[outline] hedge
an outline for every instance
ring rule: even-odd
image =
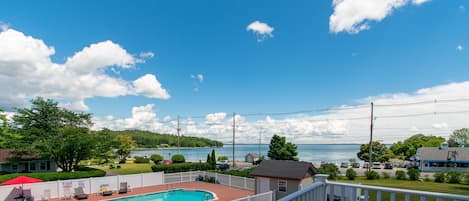
[[[40,179],[46,181],[52,181],[61,180],[76,179],[94,177],[102,177],[106,175],[106,172],[102,170],[91,168],[85,167],[81,167],[78,171],[72,172],[53,172],[31,173],[16,173],[10,174],[0,175],[0,182],[2,182],[15,178],[19,176],[26,176],[35,178]]]
[[[150,159],[149,158],[139,157],[135,157],[134,163],[149,163],[150,161]]]
[[[212,172],[216,173],[229,175],[242,177],[253,178],[250,174],[255,168],[256,167],[251,167],[253,168],[248,168],[241,170],[213,170],[209,171]]]
[[[185,159],[184,155],[180,154],[176,154],[172,156],[172,162],[175,163],[185,163]]]
[[[188,172],[186,171],[210,170],[211,168],[210,164],[206,163],[176,163],[174,164],[169,165],[161,164],[157,164],[152,166],[152,171],[155,172],[159,172],[163,171],[165,173]]]

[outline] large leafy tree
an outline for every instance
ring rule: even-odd
[[[94,149],[93,155],[96,159],[100,159],[101,161],[102,162],[107,163],[110,159],[114,158],[113,157],[112,149],[116,143],[115,135],[113,135],[111,130],[104,128],[103,130],[97,131],[93,133],[94,143],[95,141],[96,145]]]
[[[469,129],[467,128],[460,128],[462,129],[455,130],[451,135],[448,142],[449,144],[449,146],[456,147],[464,145],[466,147],[468,147],[469,145]]]
[[[126,158],[130,155],[131,151],[131,150],[135,145],[135,141],[128,135],[118,135],[116,138],[116,142],[117,154],[120,161],[125,161]]]
[[[286,141],[285,137],[277,135],[274,135],[272,138],[269,146],[268,157],[273,160],[298,160],[297,154],[298,156],[298,154],[296,145],[290,142],[286,142]]]
[[[372,161],[375,162],[387,162],[393,156],[392,151],[391,151],[383,144],[375,140],[372,144]],[[360,146],[360,150],[357,154],[357,157],[362,160],[367,161],[369,161],[369,144],[363,144]]]
[[[31,108],[18,109],[17,114],[13,116],[13,128],[22,138],[15,142],[16,152],[19,155],[30,152],[35,152],[43,157],[53,159],[63,171],[72,171],[76,166],[80,160],[87,159],[93,156],[92,149],[95,144],[89,132],[89,128],[92,124],[90,114],[75,112],[59,107],[57,102],[49,99],[46,100],[40,97],[31,100]]]
[[[2,110],[0,108],[0,148],[11,148],[13,143],[20,138],[19,137],[19,136],[10,129],[9,130],[8,120]]]
[[[420,147],[438,147],[441,143],[445,141],[445,139],[441,137],[433,136],[430,135],[428,136],[421,134],[417,134],[410,137],[403,141],[404,142],[398,141],[399,142],[393,144],[390,148],[396,158],[397,157],[403,159],[408,159],[412,157],[416,154],[417,149]]]

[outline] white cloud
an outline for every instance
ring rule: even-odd
[[[9,29],[9,25],[0,21],[0,31],[5,31]]]
[[[142,52],[138,55],[142,58],[152,58],[156,55],[154,53],[150,51],[151,52]]]
[[[461,45],[458,45],[456,48],[456,50],[461,51],[465,50],[463,49],[465,48]]]
[[[258,21],[253,21],[255,22],[250,23],[246,28],[247,31],[251,31],[255,33],[258,37],[258,42],[262,42],[266,37],[273,37],[272,31],[273,33],[274,29],[274,28],[270,26],[266,23]]]
[[[199,74],[195,75],[191,74],[191,80],[192,78],[195,82],[194,83],[194,88],[193,90],[197,92],[198,90],[199,92],[200,86],[204,80],[204,76],[201,74]]]
[[[382,21],[386,17],[390,15],[394,10],[409,4],[420,5],[430,0],[362,0],[333,0],[334,13],[330,16],[329,25],[330,32],[335,33],[343,32],[354,33],[358,33],[361,31],[370,29],[370,21]]]
[[[467,113],[444,114],[441,112],[450,112],[467,111],[469,101],[460,101],[446,102],[441,100],[464,99],[469,99],[469,82],[451,83],[418,90],[414,93],[397,93],[372,96],[358,100],[359,106],[340,106],[333,110],[321,114],[311,115],[307,114],[299,115],[275,116],[265,116],[258,119],[249,119],[241,115],[236,115],[236,141],[240,143],[252,143],[252,139],[257,139],[259,132],[263,133],[263,142],[268,142],[273,134],[281,134],[296,143],[367,143],[369,139],[370,113],[370,100],[375,103],[374,113],[376,118],[375,122],[374,139],[389,143],[404,139],[416,133],[421,133],[447,137],[456,129],[469,126],[467,122]],[[204,119],[197,119],[185,118],[181,119],[182,127],[182,134],[189,136],[205,137],[222,141],[226,143],[231,142],[232,134],[232,117],[223,111],[206,115]],[[145,106],[135,107],[132,111],[132,117],[122,119],[116,118],[99,118],[97,125],[119,129],[146,129],[163,133],[176,133],[176,126],[175,121],[163,124],[152,110],[152,106]],[[385,105],[424,101],[435,100],[438,101],[424,104],[414,104],[390,107]],[[420,114],[425,113],[430,115],[407,117],[391,118],[391,116],[414,114]]]
[[[0,107],[8,108],[17,107],[24,107],[29,99],[38,96],[56,99],[64,106],[77,110],[85,111],[89,109],[85,104],[84,99],[95,97],[114,97],[128,95],[143,95],[152,98],[168,99],[169,95],[153,75],[148,74],[132,82],[108,75],[105,70],[127,69],[134,67],[136,63],[139,63],[139,59],[134,57],[119,45],[111,41],[107,41],[96,43],[84,48],[68,58],[64,64],[51,62],[51,58],[55,53],[54,47],[48,46],[41,40],[12,29],[8,29],[0,32],[0,70],[0,86],[7,86],[0,89]]]

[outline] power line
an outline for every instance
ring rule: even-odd
[[[449,102],[460,102],[469,101],[469,98],[460,98],[458,99],[438,99],[423,101],[414,102],[402,103],[383,104],[375,104],[375,106],[382,107],[399,106],[419,105],[426,104],[433,104]]]

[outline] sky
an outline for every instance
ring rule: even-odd
[[[448,137],[454,129],[468,127],[467,117],[469,109],[469,51],[469,4],[462,0],[398,0],[250,1],[246,0],[228,1],[203,0],[199,1],[18,1],[0,1],[0,108],[11,116],[17,108],[28,107],[31,99],[38,96],[53,99],[72,111],[93,113],[94,129],[109,128],[117,130],[138,129],[175,134],[179,115],[183,135],[206,137],[230,143],[232,135],[232,116],[235,111],[237,143],[253,143],[260,133],[265,143],[274,134],[279,134],[296,143],[365,143],[369,140],[370,102],[375,102],[375,139],[389,144],[417,133],[422,133]]]

